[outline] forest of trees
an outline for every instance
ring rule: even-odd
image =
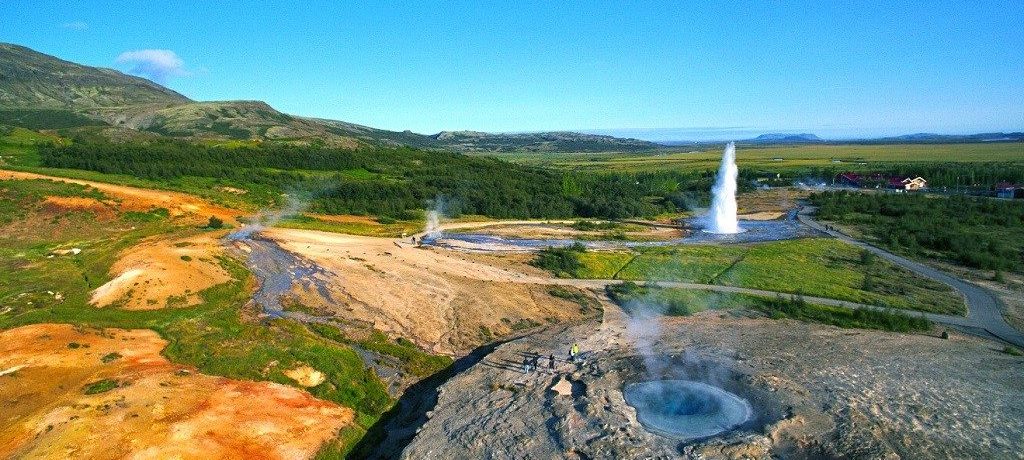
[[[204,146],[178,141],[156,141],[126,144],[78,140],[65,146],[49,145],[39,148],[42,166],[79,169],[115,174],[125,174],[153,180],[167,180],[190,176],[216,178],[240,185],[257,184],[290,191],[301,190],[313,195],[312,210],[335,214],[368,214],[386,216],[401,216],[413,209],[424,209],[433,200],[443,198],[449,215],[478,214],[501,218],[523,218],[586,217],[619,218],[654,215],[688,208],[704,201],[714,173],[648,173],[582,174],[513,164],[495,159],[408,148],[350,150],[282,145],[231,148]]]
[[[947,260],[975,268],[1021,272],[1024,261],[1024,202],[958,196],[938,197],[907,193],[897,194],[827,192],[811,195],[810,200],[819,207],[818,214],[821,219],[859,226],[881,244],[897,251],[915,255],[936,255]]]

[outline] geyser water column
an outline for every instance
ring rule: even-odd
[[[738,222],[736,197],[738,169],[735,163],[735,142],[730,142],[725,148],[715,183],[712,189],[713,196],[711,209],[706,223],[705,231],[718,234],[733,234],[741,232]]]

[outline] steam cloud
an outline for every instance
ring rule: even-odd
[[[226,237],[230,241],[248,240],[254,234],[274,225],[284,217],[292,216],[297,214],[304,210],[309,204],[309,198],[303,195],[287,194],[285,206],[278,209],[263,209],[256,215],[250,223],[244,225]]]
[[[132,66],[128,72],[134,75],[145,77],[158,83],[164,83],[169,79],[173,77],[188,76],[189,72],[185,70],[183,61],[172,50],[148,49],[122,52],[117,58],[118,63]]]
[[[438,197],[430,203],[430,208],[427,212],[426,216],[425,233],[426,240],[435,240],[441,236],[441,231],[440,224],[446,213],[447,204],[445,199],[442,197]]]

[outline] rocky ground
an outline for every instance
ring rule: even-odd
[[[604,321],[557,327],[501,345],[477,364],[440,387],[438,401],[412,442],[399,454],[405,458],[822,458],[1024,458],[1023,421],[1024,358],[1005,355],[993,343],[955,334],[948,340],[930,336],[843,329],[788,320],[774,320],[708,312],[685,318],[668,318],[640,328],[612,305],[607,305]],[[749,399],[756,418],[730,434],[686,444],[647,432],[637,421],[635,412],[622,398],[624,384],[656,378],[686,378],[710,382]],[[522,358],[534,354],[559,356],[556,373],[521,373]],[[584,365],[576,367],[564,361],[568,348],[576,340],[588,355]]]

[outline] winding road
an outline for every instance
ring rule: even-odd
[[[815,209],[811,207],[804,207],[797,216],[800,222],[808,226],[845,242],[867,250],[899,266],[952,287],[964,296],[968,309],[968,317],[961,317],[942,315],[925,315],[930,319],[936,322],[948,325],[967,333],[992,338],[1024,348],[1024,334],[1009,325],[1003,317],[1002,304],[996,296],[987,289],[929,266],[910,260],[828,228],[814,220],[811,215]]]

